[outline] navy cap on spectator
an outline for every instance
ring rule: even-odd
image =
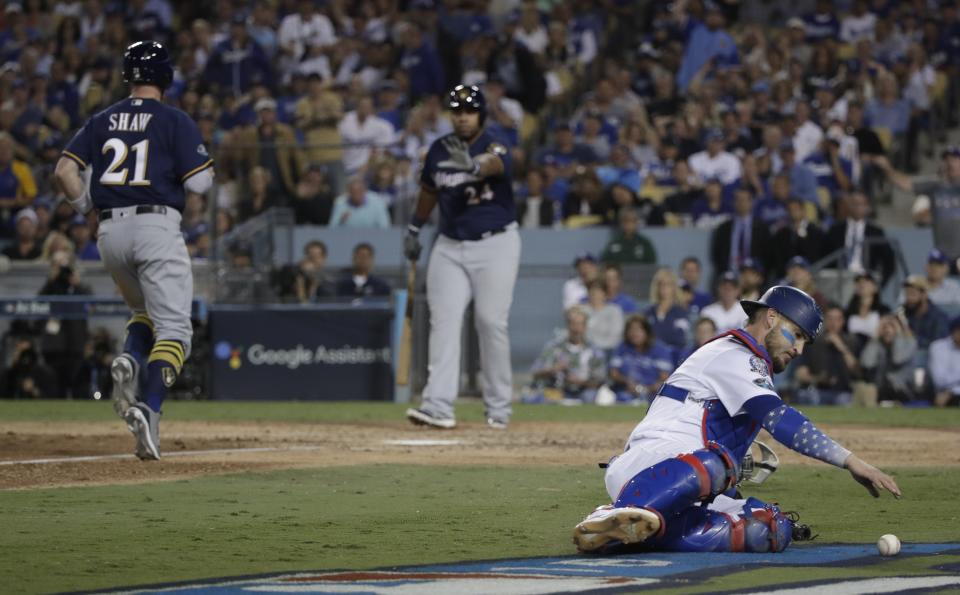
[[[590,252],[582,252],[577,254],[573,263],[575,267],[579,265],[582,261],[586,261],[594,263],[597,263],[597,258]]]
[[[804,269],[809,270],[810,264],[808,260],[802,256],[798,255],[791,258],[787,263],[786,267],[789,271],[789,269],[795,267],[799,267]]]
[[[86,218],[78,213],[71,219],[69,227],[82,226],[86,226],[87,222]]]
[[[952,145],[947,147],[941,152],[941,158],[956,157],[960,158],[960,146],[956,145]]]
[[[761,263],[757,260],[753,258],[745,258],[739,266],[739,270],[742,271],[747,269],[751,269],[761,274],[764,274],[764,269]]]
[[[33,209],[44,209],[49,212],[53,211],[56,204],[55,200],[51,197],[47,196],[38,196],[33,202]]]
[[[949,264],[949,258],[941,251],[937,249],[934,249],[929,252],[927,262],[930,263],[944,264],[945,265]]]
[[[728,283],[739,286],[739,281],[737,273],[733,271],[727,271],[720,275],[718,282],[719,284]]]
[[[706,131],[705,138],[707,142],[714,141],[721,141],[724,139],[724,135],[722,129],[718,128],[711,128]]]
[[[779,147],[779,153],[790,152],[794,152],[795,150],[794,146],[791,140],[784,140]]]
[[[681,280],[679,284],[679,288],[683,291],[689,292],[693,294],[694,290],[692,286],[689,282],[685,280]]]
[[[766,80],[758,80],[751,85],[751,93],[769,93],[771,89],[769,82]]]

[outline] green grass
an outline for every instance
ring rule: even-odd
[[[481,468],[380,465],[231,475],[131,486],[109,486],[0,492],[0,571],[6,593],[92,589],[223,576],[310,569],[355,569],[482,559],[573,554],[569,531],[589,510],[606,499],[600,472],[593,467]],[[956,541],[960,514],[955,505],[955,486],[960,484],[960,469],[918,468],[893,470],[906,498],[874,500],[843,471],[826,467],[787,467],[750,494],[800,512],[803,521],[813,525],[821,543],[842,542],[873,543],[881,533],[895,532],[906,542]],[[740,587],[732,574],[712,589]],[[128,570],[135,561],[136,575]]]
[[[410,405],[375,402],[251,402],[171,401],[164,406],[165,420],[260,421],[303,423],[368,423],[396,422],[403,419],[403,412]],[[805,407],[801,410],[817,423],[880,425],[895,427],[960,428],[960,409],[880,409],[821,407]],[[112,421],[116,418],[108,401],[0,401],[0,428],[4,421]],[[632,407],[562,406],[516,404],[514,421],[596,422],[627,422],[641,419],[645,409]],[[479,402],[471,400],[457,404],[457,417],[464,422],[483,421],[483,408]]]

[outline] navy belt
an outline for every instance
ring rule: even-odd
[[[664,383],[659,390],[656,396],[663,396],[683,403],[689,394],[689,391],[667,383]]]
[[[485,239],[498,234],[506,232],[506,231],[511,228],[509,225],[498,229],[487,231],[481,234],[478,239]]]
[[[167,210],[167,207],[163,205],[137,205],[134,213],[138,215],[143,214],[166,214]],[[106,209],[99,212],[99,221],[105,221],[111,219],[113,215],[112,209]]]

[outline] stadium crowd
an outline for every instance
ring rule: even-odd
[[[960,95],[960,18],[956,1],[818,0],[629,2],[621,0],[373,0],[65,1],[7,1],[0,17],[0,240],[9,259],[45,262],[70,292],[73,260],[97,260],[96,219],[76,216],[53,185],[51,172],[62,147],[86,118],[125,94],[118,63],[127,44],[143,38],[165,42],[176,57],[175,80],[164,99],[194,117],[217,160],[217,190],[209,197],[189,195],[183,215],[183,234],[195,259],[210,258],[216,238],[274,206],[290,207],[298,224],[380,228],[407,223],[415,196],[420,159],[430,142],[451,130],[440,98],[457,82],[479,85],[488,99],[488,126],[512,152],[519,224],[524,227],[609,226],[614,236],[600,258],[579,258],[577,297],[564,296],[567,342],[598,346],[611,364],[585,363],[592,389],[608,383],[620,397],[645,394],[695,343],[740,322],[739,296],[755,297],[781,278],[818,296],[811,266],[825,257],[859,275],[851,304],[826,303],[828,336],[792,371],[798,400],[847,403],[854,382],[870,381],[882,400],[958,400],[960,381],[934,369],[958,358],[960,324],[943,313],[960,307],[951,254],[932,253],[925,277],[910,277],[894,313],[876,297],[894,275],[894,254],[872,214],[889,198],[891,185],[906,186],[924,154],[940,160],[946,182],[960,183],[960,148],[936,148],[956,121]],[[658,263],[657,249],[641,232],[652,225],[712,229],[709,258],[716,278],[701,280],[697,256],[687,259],[679,271],[659,271],[643,308],[622,291],[622,266]],[[313,244],[289,276],[293,298],[309,302],[337,288],[324,274],[320,247]],[[930,199],[917,193],[913,225],[932,225]],[[628,376],[639,352],[655,362],[640,380]],[[552,365],[539,362],[534,374],[542,386]],[[893,379],[887,360],[900,362],[904,373]]]

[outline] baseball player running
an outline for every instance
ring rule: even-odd
[[[143,41],[130,45],[124,54],[123,77],[131,86],[131,95],[92,117],[66,147],[54,171],[72,206],[83,215],[95,208],[99,214],[98,246],[104,262],[131,311],[122,354],[115,358],[112,368],[114,406],[136,438],[136,455],[142,459],[160,459],[159,422],[161,406],[190,351],[192,331],[190,316],[193,287],[191,264],[180,229],[185,191],[204,194],[211,186],[214,174],[212,163],[197,126],[186,113],[162,104],[162,93],[172,80],[173,73],[169,53],[159,42]],[[80,170],[90,173],[89,189]]]
[[[439,235],[432,250],[427,271],[427,297],[430,313],[429,358],[428,379],[419,409],[407,409],[406,415],[412,423],[439,428],[453,428],[456,424],[453,404],[459,390],[462,325],[465,309],[473,298],[482,370],[482,387],[488,425],[505,430],[511,413],[512,385],[508,319],[519,262],[520,247],[510,175],[510,158],[505,146],[497,142],[483,128],[487,110],[484,96],[476,86],[459,85],[448,95],[454,132],[436,140],[427,153],[420,178],[421,187],[415,212],[404,241],[404,251],[407,258],[416,262],[421,252],[419,231],[438,202],[440,210]]]
[[[771,381],[773,374],[782,371],[822,329],[822,314],[811,296],[790,286],[774,286],[757,301],[740,301],[749,317],[745,328],[728,331],[700,347],[661,386],[645,417],[630,434],[624,452],[610,461],[604,482],[614,504],[599,507],[574,529],[574,542],[582,553],[604,551],[620,544],[643,543],[646,548],[671,551],[716,551],[779,552],[786,548],[802,526],[776,506],[753,498],[741,499],[735,496],[741,461],[761,428],[766,429],[777,441],[802,454],[848,470],[875,498],[885,489],[899,499],[901,492],[893,478],[863,461],[819,430],[800,412],[782,402]]]

